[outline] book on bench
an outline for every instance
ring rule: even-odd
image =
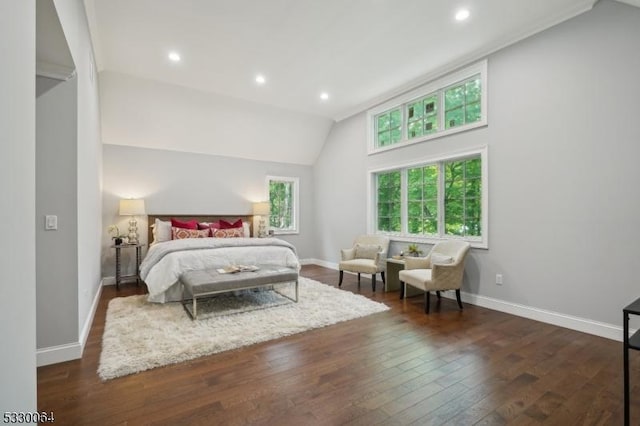
[[[232,273],[245,272],[254,272],[260,269],[259,268],[259,267],[255,265],[230,265],[223,268],[216,269],[218,270],[216,271],[222,274]]]

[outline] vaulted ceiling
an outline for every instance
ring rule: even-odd
[[[105,70],[334,119],[340,120],[429,79],[590,9],[596,0],[227,0],[85,0],[99,71]],[[453,17],[461,7],[469,10],[471,16],[461,23]],[[178,62],[169,61],[168,53],[176,51],[182,59]],[[259,73],[265,77],[265,83],[260,85],[254,80]],[[326,100],[319,99],[323,91],[330,97]]]

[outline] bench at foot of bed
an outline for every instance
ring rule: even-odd
[[[295,302],[298,302],[298,273],[297,269],[287,267],[267,265],[258,265],[258,269],[254,271],[227,273],[221,273],[216,269],[194,270],[183,273],[180,278],[182,286],[182,302],[183,306],[192,319],[197,319],[197,299],[223,293],[241,290],[255,289],[282,283],[295,282],[295,298],[284,296]]]

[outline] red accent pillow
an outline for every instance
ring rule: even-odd
[[[221,229],[220,223],[217,221],[215,222],[206,222],[198,223],[198,229],[202,230],[207,229],[213,228],[217,229]]]
[[[181,221],[177,219],[171,217],[171,221],[172,227],[180,228],[185,229],[198,229],[198,224],[197,220],[186,221]]]
[[[172,227],[172,239],[177,240],[175,239],[198,238],[207,238],[211,236],[211,232],[209,229],[203,230],[197,230],[181,228],[176,227]]]
[[[225,220],[220,220],[220,229],[242,228],[243,224],[242,219],[239,219],[235,222],[231,223]]]

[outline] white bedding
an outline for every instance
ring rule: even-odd
[[[162,303],[181,300],[181,289],[178,281],[180,276],[184,271],[209,268],[218,268],[235,264],[253,265],[260,264],[283,266],[299,269],[300,265],[295,249],[292,245],[282,240],[274,238],[201,238],[193,239],[173,240],[155,244],[150,248],[140,268],[140,275],[147,285],[149,292],[148,301]]]

